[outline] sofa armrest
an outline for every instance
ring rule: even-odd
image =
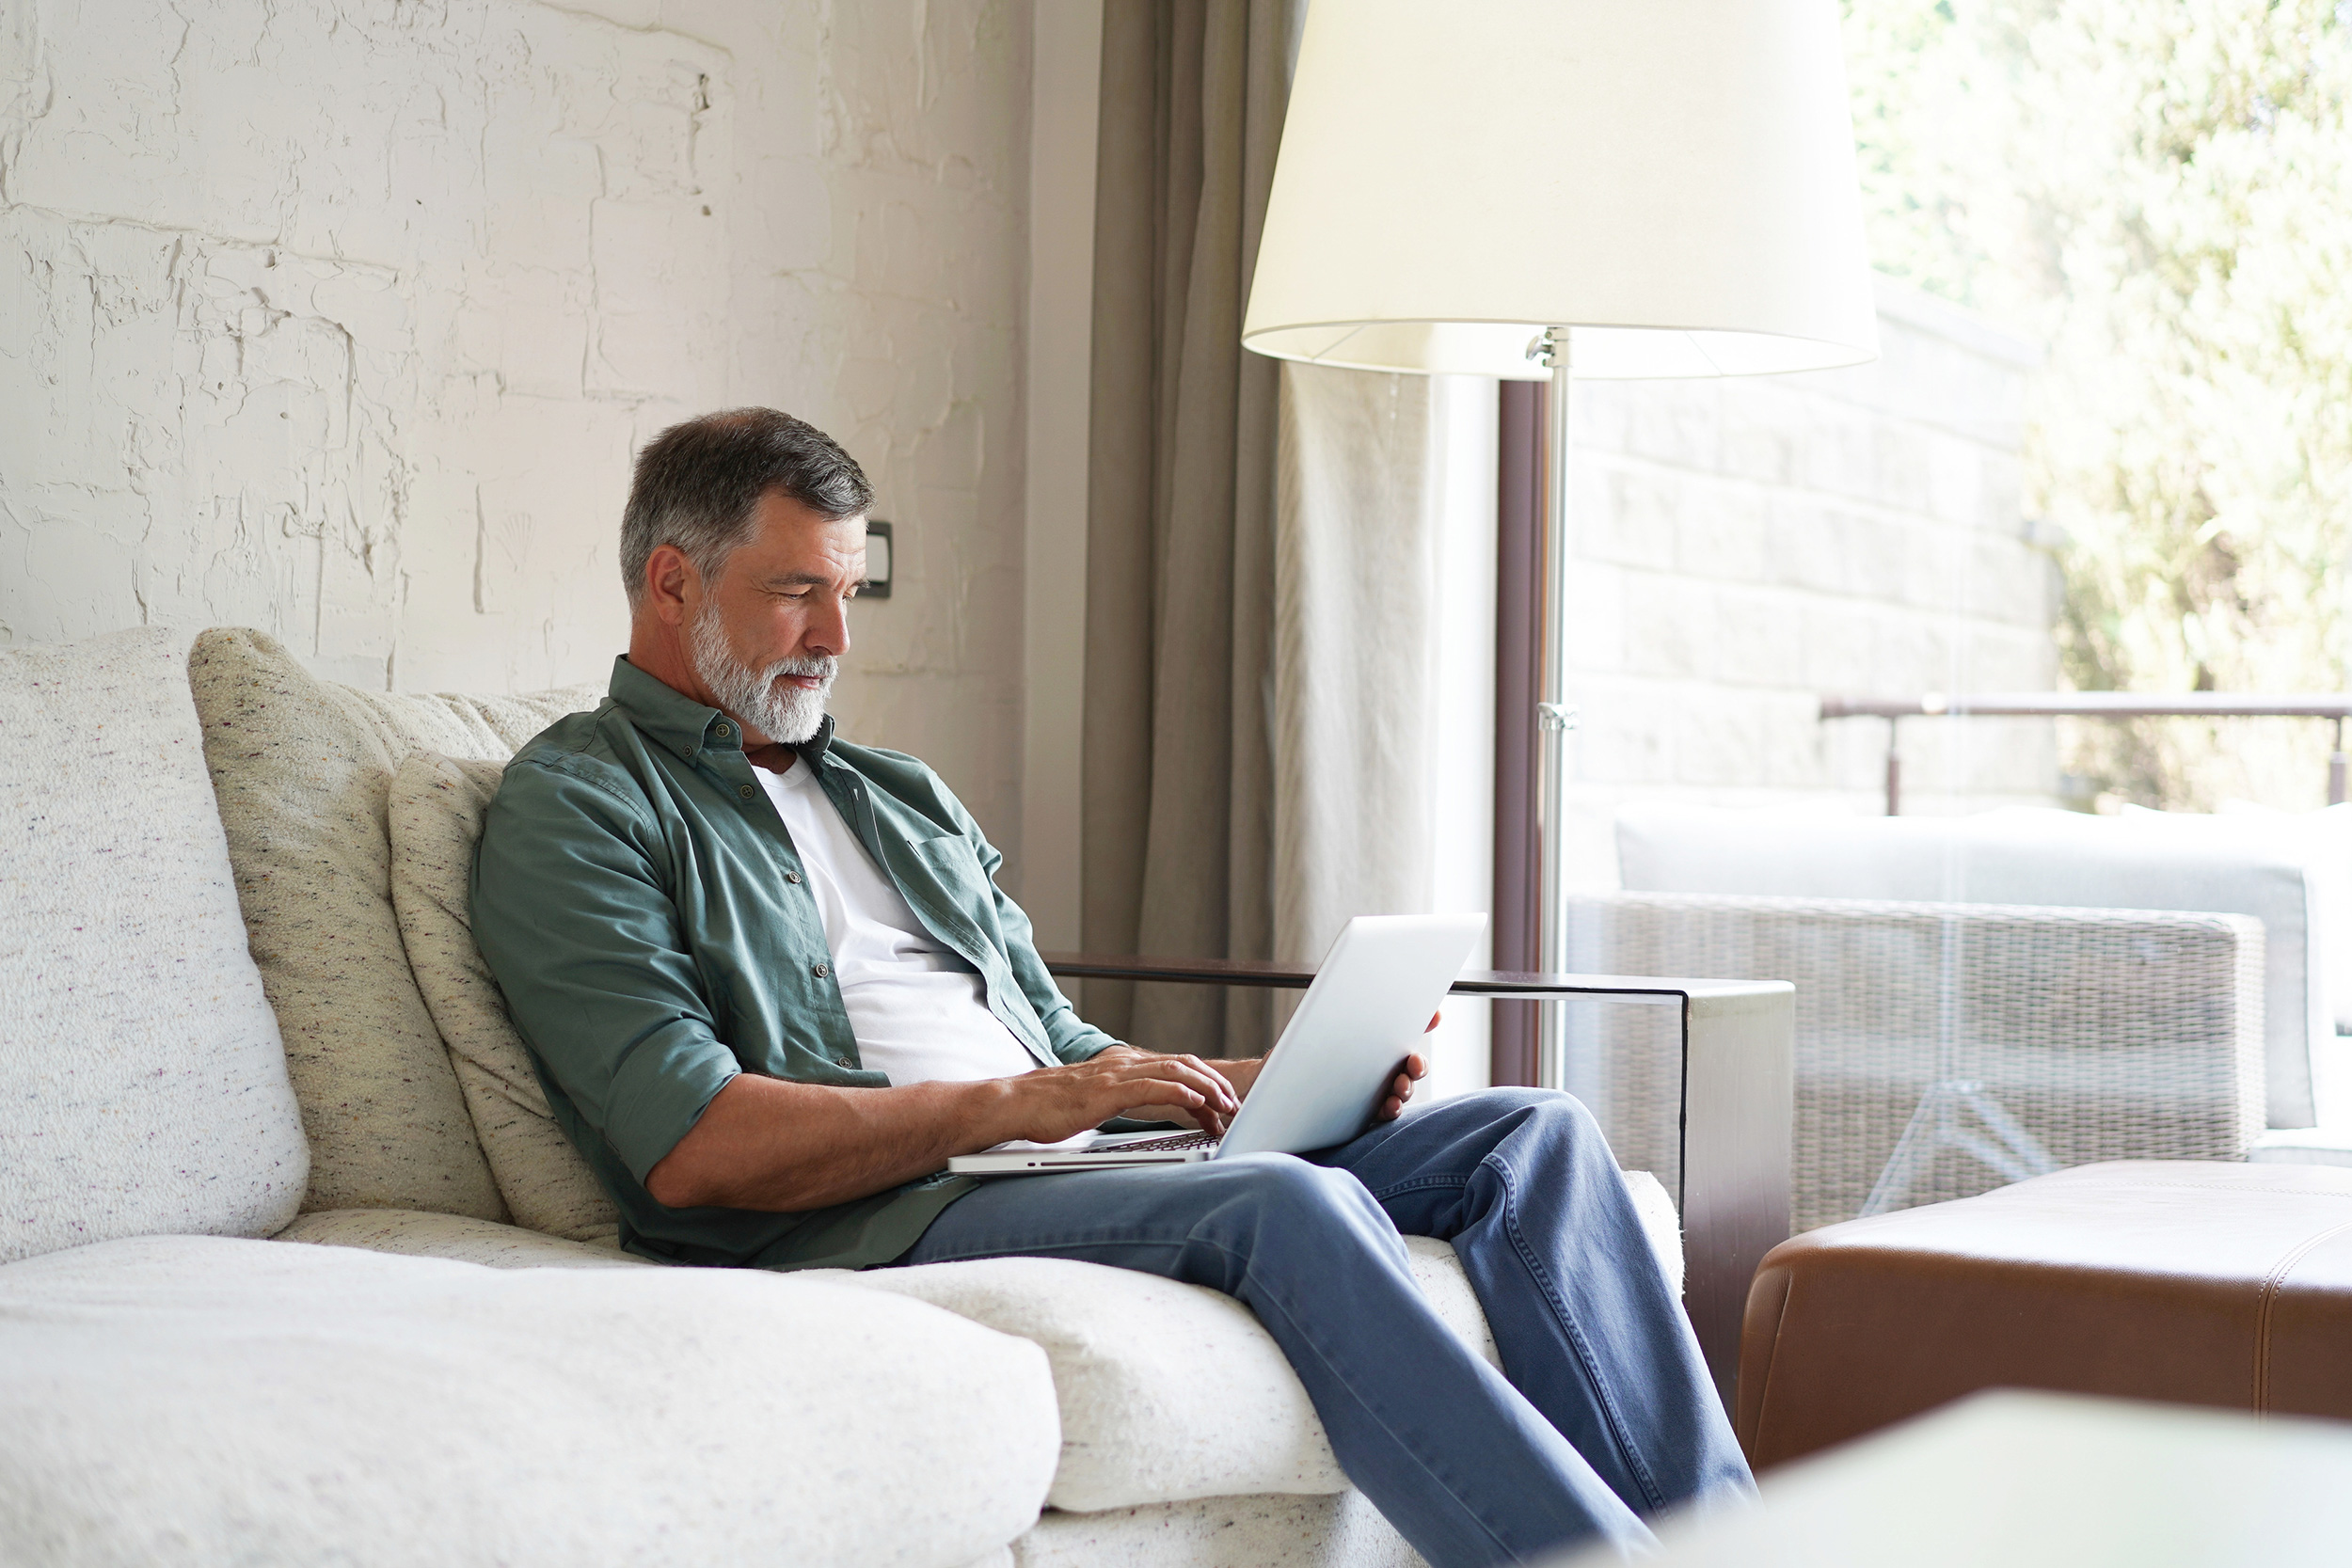
[[[1685,1250],[1684,1304],[1727,1410],[1734,1393],[1741,1317],[1749,1282],[1764,1253],[1789,1235],[1795,998],[1788,982],[1470,971],[1454,982],[1454,995],[1675,1007],[1680,1019],[1679,1160],[1668,1188],[1681,1215]],[[1255,961],[1100,956],[1060,952],[1041,955],[1057,976],[1304,989],[1313,978],[1313,968]]]

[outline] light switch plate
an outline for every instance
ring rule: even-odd
[[[868,576],[861,588],[861,596],[882,598],[890,597],[893,562],[893,524],[885,520],[868,519],[866,540]]]

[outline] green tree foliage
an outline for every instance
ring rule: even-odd
[[[2352,8],[2347,0],[1844,0],[1858,153],[1874,261],[1883,269],[2020,326],[2048,346],[2027,417],[2026,505],[2060,530],[2062,668],[2077,689],[2340,691],[2346,684],[2346,553],[2352,543]],[[2071,766],[2128,800],[2207,810],[2224,795],[2315,805],[2328,737],[2319,722],[2170,721],[2080,726],[2063,737]]]

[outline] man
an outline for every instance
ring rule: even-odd
[[[1013,1139],[1060,1141],[1124,1114],[1224,1128],[1260,1065],[1152,1053],[1114,1040],[1078,1019],[1036,956],[1026,917],[993,883],[1000,858],[950,791],[916,759],[839,739],[824,709],[865,567],[866,478],[834,441],[787,415],[746,408],[674,426],[642,452],[621,532],[632,637],[600,708],[562,720],[515,757],[488,816],[472,879],[474,929],[561,1121],[619,1206],[625,1246],[666,1262],[776,1268],[890,1266],[1015,1254],[1087,1259],[1215,1287],[1248,1304],[1299,1372],[1346,1473],[1436,1568],[1509,1561],[1597,1534],[1630,1549],[1650,1539],[1638,1515],[1750,1483],[1688,1326],[1649,1249],[1610,1151],[1583,1109],[1563,1094],[1499,1088],[1399,1117],[1423,1066],[1408,1056],[1375,1127],[1337,1149],[1136,1171],[1095,1170],[981,1182],[943,1174],[948,1158]],[[1447,1331],[1412,1282],[1400,1232],[1452,1241],[1493,1327],[1508,1379]]]

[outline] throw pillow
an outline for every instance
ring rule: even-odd
[[[497,791],[503,766],[418,752],[405,759],[393,777],[389,799],[392,899],[411,970],[450,1055],[489,1167],[516,1225],[577,1241],[610,1240],[616,1231],[618,1214],[588,1165],[553,1118],[524,1043],[511,1023],[500,991],[471,935],[469,893],[472,860],[486,811]]]
[[[0,651],[0,1262],[117,1238],[173,1232],[263,1238],[293,1220],[304,1192],[308,1157],[277,1025],[246,944],[228,853],[203,762],[201,735],[180,669],[185,635],[146,628],[69,644]]]
[[[594,705],[599,694],[589,687],[511,698],[371,692],[315,678],[276,640],[245,628],[215,628],[197,638],[187,667],[251,951],[284,1037],[286,1061],[312,1151],[308,1210],[399,1207],[502,1220],[506,1212],[481,1149],[450,1059],[409,970],[390,899],[387,798],[393,772],[408,752],[424,748],[453,756],[501,760],[564,713]]]

